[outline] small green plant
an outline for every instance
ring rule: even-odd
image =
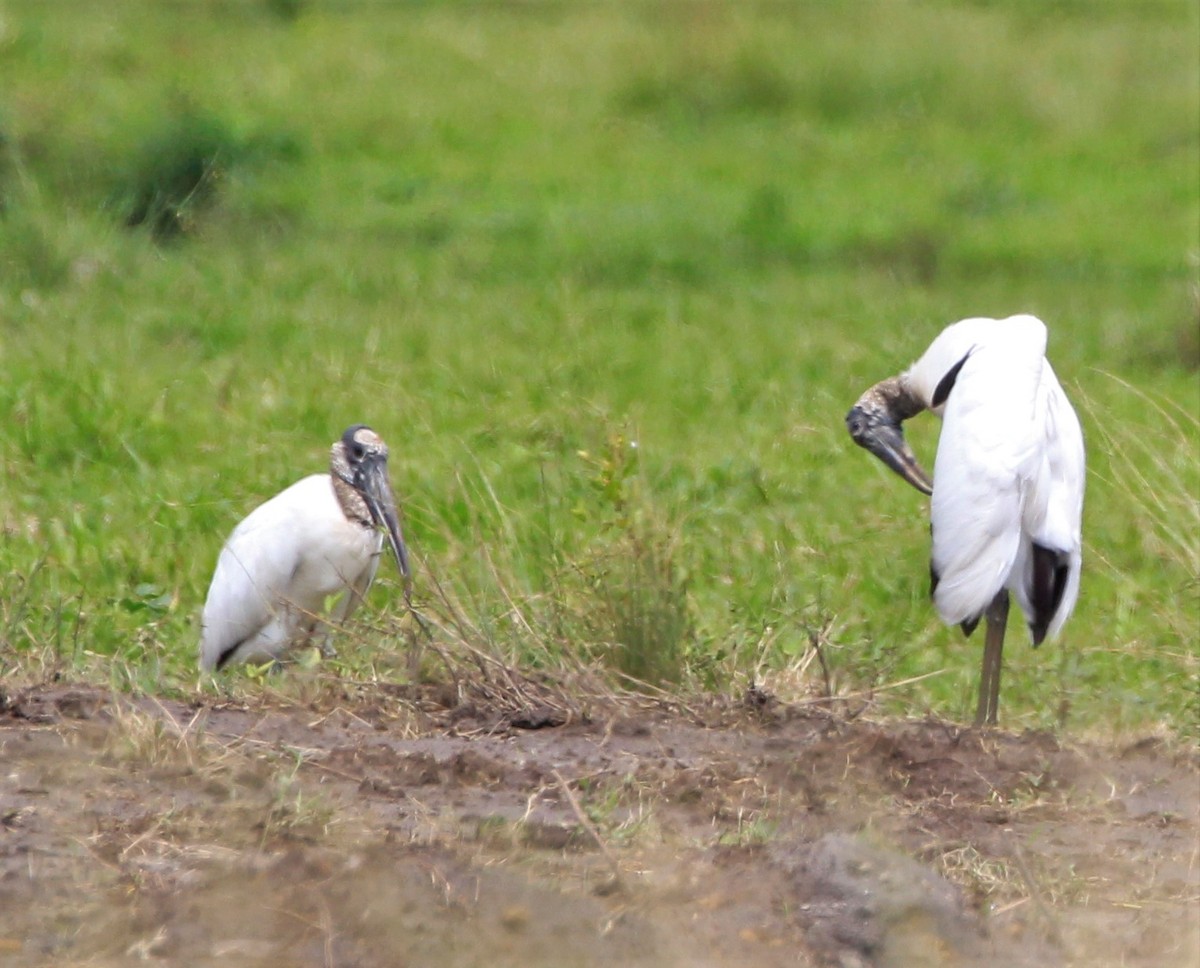
[[[261,822],[261,832],[264,840],[272,838],[314,839],[324,835],[334,821],[335,812],[331,804],[318,793],[308,793],[297,779],[297,774],[302,764],[302,757],[298,756],[294,768],[289,771],[282,770],[275,775],[271,797]]]
[[[692,631],[685,572],[679,561],[678,536],[646,499],[638,477],[638,443],[620,432],[609,433],[600,456],[581,451],[579,456],[592,470],[591,484],[599,500],[601,529],[596,548],[575,563],[586,593],[584,621],[591,641],[603,651],[605,660],[630,679],[655,685],[679,681],[682,673],[682,662]]]
[[[777,833],[777,824],[759,810],[746,812],[739,808],[734,829],[721,833],[718,838],[718,843],[724,847],[760,847],[771,842]]]

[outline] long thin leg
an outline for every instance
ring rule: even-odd
[[[986,613],[986,634],[975,726],[996,725],[997,718],[1001,672],[1002,651],[1009,608],[1009,592],[1003,588],[993,600]]]

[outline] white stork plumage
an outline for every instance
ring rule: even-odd
[[[1057,634],[1073,610],[1079,592],[1085,464],[1084,445],[1079,421],[1045,356],[1046,327],[1030,314],[1003,319],[969,318],[948,326],[908,371],[874,385],[862,395],[845,419],[851,436],[920,491],[931,495],[931,594],[941,618],[971,634],[982,616],[988,620],[976,724],[996,723],[1003,641],[1011,591],[1024,613],[1034,647]],[[902,436],[901,422],[927,409],[943,418],[931,483]]]
[[[314,641],[328,654],[328,632],[321,617],[330,596],[341,595],[329,614],[335,624],[345,621],[365,596],[377,570],[386,533],[408,593],[409,565],[387,469],[388,449],[379,435],[364,425],[351,426],[332,447],[330,473],[307,476],[255,509],[237,525],[220,553],[203,612],[199,667],[210,672],[244,660],[279,660],[289,649]]]

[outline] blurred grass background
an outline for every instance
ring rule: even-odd
[[[885,712],[970,717],[982,645],[940,625],[927,599],[927,505],[848,440],[841,419],[862,388],[911,362],[945,324],[964,316],[1036,312],[1050,325],[1050,357],[1084,421],[1090,458],[1082,600],[1061,641],[1032,652],[1014,620],[1005,669],[1003,721],[1092,732],[1197,731],[1200,540],[1200,62],[1197,6],[1188,0],[741,2],[421,2],[242,0],[109,4],[0,0],[0,674],[106,676],[129,688],[172,689],[193,685],[197,617],[220,543],[257,502],[323,464],[343,427],[364,420],[385,435],[419,568],[418,599],[449,598],[485,643],[526,664],[572,652],[672,687],[741,689],[752,677],[788,697],[815,690],[811,649],[819,642],[838,691],[853,692],[936,673],[883,694]],[[403,675],[388,617],[402,614],[397,579],[385,567],[362,626],[340,648],[358,674]],[[931,465],[937,420],[914,421],[913,444]]]

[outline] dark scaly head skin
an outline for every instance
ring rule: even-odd
[[[918,462],[903,435],[902,422],[926,409],[926,405],[907,387],[904,377],[889,378],[873,386],[862,395],[846,416],[846,428],[856,443],[868,450],[916,489],[927,495],[932,495],[933,482]]]
[[[394,553],[399,570],[406,583],[410,577],[408,554],[402,535],[397,508],[387,469],[388,449],[381,437],[366,425],[356,424],[347,429],[331,449],[331,471],[335,492],[347,518],[369,527],[384,529]]]

